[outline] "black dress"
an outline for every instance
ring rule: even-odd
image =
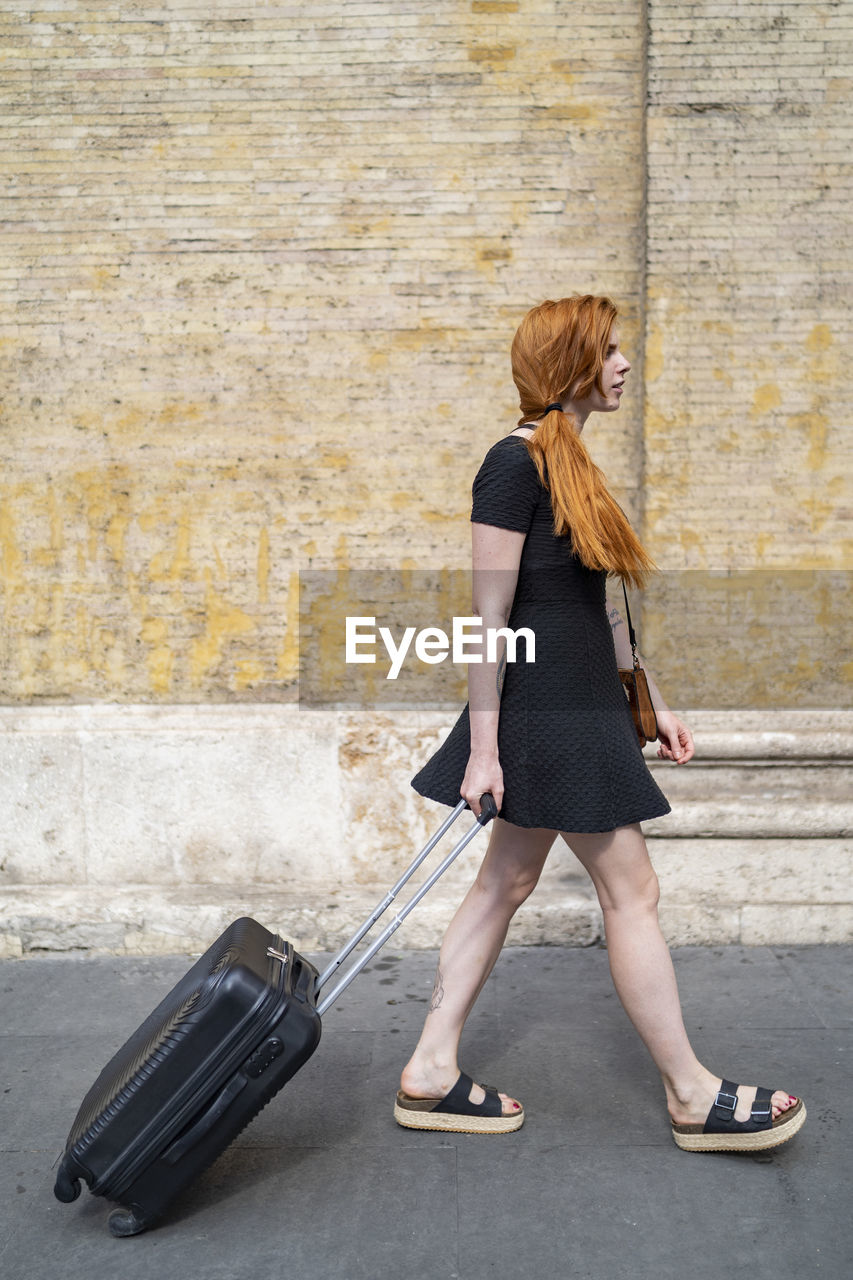
[[[497,442],[489,451],[474,481],[472,521],[526,533],[508,626],[531,628],[535,635],[535,662],[526,663],[524,640],[519,640],[515,662],[507,665],[499,715],[498,750],[506,789],[500,816],[514,825],[577,832],[601,832],[666,814],[671,808],[645,765],[619,675],[605,597],[606,572],[587,569],[572,552],[569,537],[554,535],[550,497],[522,438],[511,435]],[[411,785],[422,795],[448,805],[455,806],[471,749],[467,705],[444,743],[414,778]]]

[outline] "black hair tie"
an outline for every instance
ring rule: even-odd
[[[553,402],[547,406],[545,412],[546,414],[554,410],[558,410],[562,412],[562,406],[560,402]]]

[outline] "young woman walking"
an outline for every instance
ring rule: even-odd
[[[429,1010],[418,1045],[402,1073],[394,1117],[405,1127],[488,1133],[511,1132],[524,1122],[522,1103],[473,1082],[457,1065],[462,1027],[500,952],[511,917],[536,886],[550,847],[559,834],[592,878],[603,913],[610,968],[618,996],[660,1071],[675,1140],[685,1150],[756,1149],[778,1145],[794,1135],[806,1119],[804,1103],[785,1092],[735,1085],[698,1062],[685,1032],[671,958],[657,920],[658,884],[639,823],[670,811],[643,758],[617,668],[632,665],[627,630],[617,610],[606,611],[605,585],[608,574],[641,587],[653,566],[581,439],[589,414],[618,411],[630,365],[620,349],[615,305],[606,297],[575,296],[538,305],[525,317],[512,342],[512,370],[522,409],[518,426],[490,449],[474,481],[472,509],[474,609],[486,628],[530,628],[535,636],[535,661],[507,663],[500,648],[493,661],[469,664],[469,702],[447,739],[412,781],[419,793],[453,807],[462,796],[479,816],[481,795],[491,791],[498,808],[483,866],[445,934]],[[694,754],[693,736],[648,678],[658,725],[658,757],[684,766]]]

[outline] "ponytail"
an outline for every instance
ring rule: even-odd
[[[570,535],[572,550],[586,567],[618,575],[637,588],[642,588],[654,564],[630,526],[622,510],[608,491],[602,471],[592,460],[571,418],[558,409],[553,409],[541,419],[533,437],[525,441],[542,482],[550,491],[555,533],[559,535]]]
[[[557,535],[570,535],[572,550],[586,567],[620,576],[633,586],[642,587],[655,565],[607,488],[604,475],[589,455],[573,419],[564,413],[557,400],[572,394],[588,396],[595,387],[602,392],[601,376],[611,331],[617,312],[610,298],[576,295],[556,302],[548,301],[530,311],[517,330],[512,346],[512,368],[522,411],[521,423],[538,418],[536,432],[526,443],[542,482],[549,490]]]

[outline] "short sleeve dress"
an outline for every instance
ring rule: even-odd
[[[646,767],[618,670],[605,596],[606,572],[587,569],[572,551],[569,537],[554,534],[550,495],[541,481],[523,438],[509,434],[490,449],[474,481],[472,521],[522,532],[526,534],[508,626],[532,628],[535,636],[535,661],[527,663],[524,639],[518,641],[515,663],[507,663],[499,717],[498,750],[506,788],[500,816],[514,825],[577,832],[603,832],[666,814],[671,808]],[[442,745],[411,781],[421,795],[448,805],[457,805],[470,751],[469,715],[467,705]]]

